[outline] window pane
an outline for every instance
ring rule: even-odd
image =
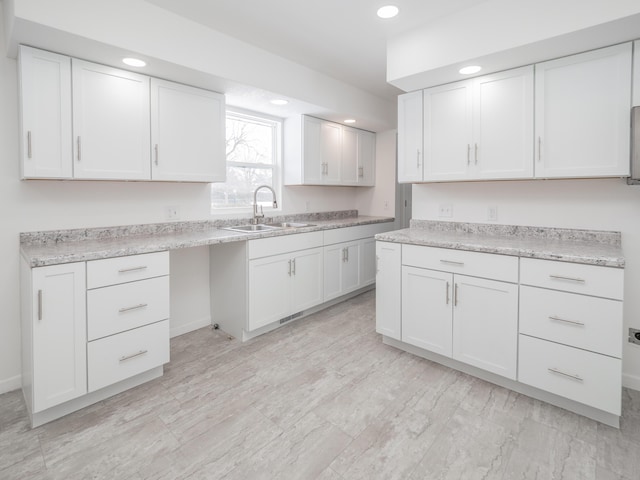
[[[273,126],[241,118],[227,117],[226,126],[226,143],[227,161],[247,163],[254,163],[273,164]]]
[[[253,193],[256,188],[261,185],[272,185],[273,170],[270,168],[258,168],[228,167],[227,172],[227,181],[222,184],[214,184],[212,190],[212,205],[219,208],[240,207],[253,205]],[[264,202],[270,206],[272,200],[271,191],[264,189],[258,192],[258,202]]]

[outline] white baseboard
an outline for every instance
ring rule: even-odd
[[[622,385],[627,388],[640,391],[640,377],[628,374],[623,373],[622,378]]]
[[[211,325],[211,316],[207,316],[200,319],[189,322],[189,323],[170,328],[170,338],[171,338],[185,334],[201,328],[206,327]]]
[[[21,374],[13,377],[7,378],[9,379],[0,380],[0,394],[6,393],[21,388]]]

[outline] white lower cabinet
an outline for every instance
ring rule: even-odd
[[[23,304],[22,311],[23,371],[22,375],[25,398],[29,412],[34,414],[84,395],[87,390],[85,280],[85,262],[41,267],[30,269],[24,265],[22,271]]]
[[[249,311],[248,330],[252,331],[306,309],[322,303],[323,298],[322,267],[323,249],[318,247],[310,249],[261,258],[249,261],[248,285],[249,299]]]
[[[447,265],[459,270],[469,269],[476,270],[478,266],[487,263],[483,274],[488,277],[496,273],[489,266],[494,256],[497,264],[505,261],[517,268],[517,258],[469,252],[448,252],[444,249],[434,249],[427,247],[404,246],[403,251],[402,304],[402,341],[483,369],[511,379],[515,379],[517,362],[518,288],[517,284],[451,273],[446,271]],[[442,270],[419,268],[434,263],[442,265]]]
[[[401,318],[402,272],[401,267],[402,248],[401,244],[377,241],[376,246],[376,332],[397,340],[401,339]]]

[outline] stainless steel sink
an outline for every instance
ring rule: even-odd
[[[315,226],[314,224],[297,222],[281,222],[277,223],[270,223],[265,225],[270,226],[277,228],[297,228],[310,227]]]
[[[250,224],[245,225],[241,225],[226,227],[221,228],[227,230],[240,232],[247,233],[257,233],[267,231],[271,231],[280,229],[281,227],[269,225],[261,224],[254,225]]]

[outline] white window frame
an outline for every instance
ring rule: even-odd
[[[271,123],[274,130],[273,141],[272,187],[276,193],[278,205],[278,208],[273,208],[271,202],[259,202],[259,204],[268,207],[265,212],[266,216],[281,212],[283,207],[282,203],[282,192],[283,176],[282,165],[283,119],[281,118],[249,110],[233,107],[227,107],[225,117],[225,123],[228,114],[237,118],[253,119],[262,122]],[[219,216],[249,213],[253,213],[253,206],[223,207],[214,207],[212,202],[210,190],[209,195],[210,211],[212,216]],[[229,165],[233,166],[254,168],[257,164],[249,162],[232,162],[226,161],[225,168]],[[220,183],[213,183],[212,187]]]

